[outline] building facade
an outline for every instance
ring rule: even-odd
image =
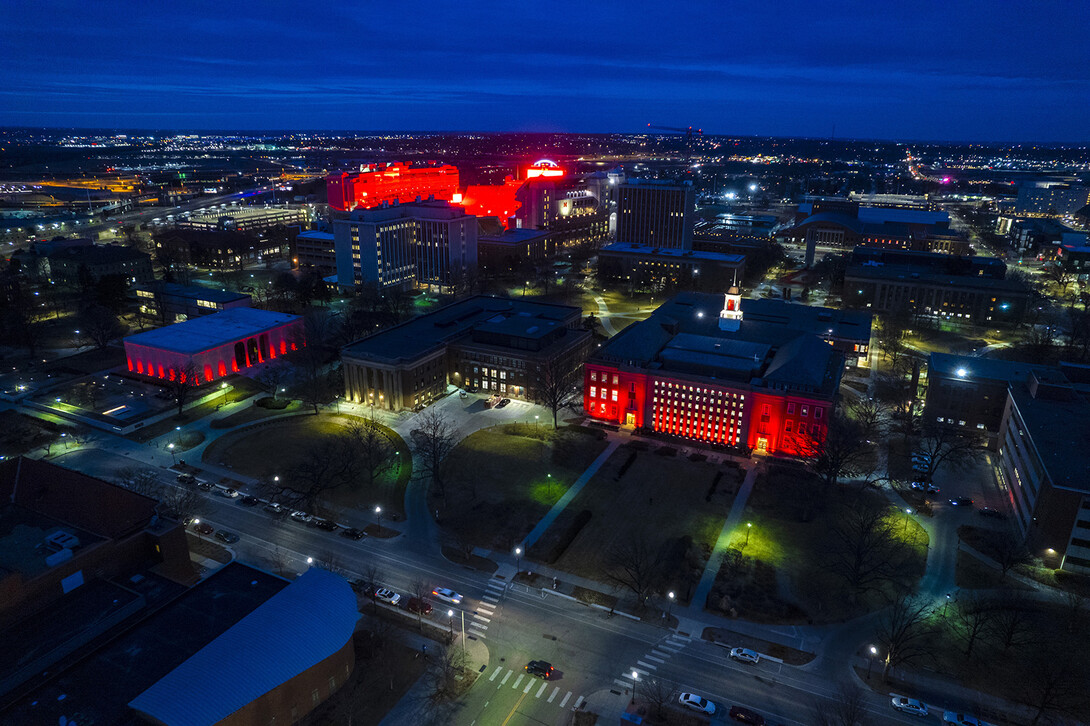
[[[546,230],[516,229],[505,230],[502,234],[479,234],[477,242],[478,248],[478,265],[481,272],[487,274],[504,274],[524,269],[530,265],[538,265],[544,263],[555,255],[555,245],[552,233]]]
[[[264,237],[242,232],[176,229],[161,233],[155,237],[156,254],[162,264],[180,267],[197,267],[211,269],[241,269],[251,265],[273,262],[287,257],[290,249],[291,234],[274,234]]]
[[[197,230],[238,232],[259,234],[280,225],[304,228],[311,220],[306,206],[284,206],[278,207],[239,207],[181,218],[176,223],[178,227]]]
[[[477,267],[477,221],[460,207],[441,201],[430,200],[426,202],[387,205],[353,212],[348,219],[334,219],[334,244],[336,253],[338,283],[341,288],[349,289],[373,282],[380,289],[398,288],[405,289],[421,285],[433,285],[443,288],[475,272]]]
[[[390,410],[423,407],[447,391],[448,384],[503,397],[532,400],[543,370],[562,371],[562,377],[572,377],[573,387],[591,343],[591,333],[582,329],[580,308],[523,300],[473,296],[358,341],[341,350],[347,400]]]
[[[1090,203],[1090,187],[1082,185],[1053,182],[1041,182],[1021,185],[1013,209],[1013,214],[1035,217],[1059,217],[1073,214]]]
[[[691,289],[724,289],[743,279],[745,268],[745,256],[715,252],[701,252],[690,250],[656,248],[645,245],[614,243],[601,248],[598,254],[598,276],[601,281],[616,284],[634,285],[641,289],[666,289],[679,284]]]
[[[725,295],[682,293],[661,306],[646,320],[629,326],[596,350],[585,365],[584,409],[591,418],[709,444],[745,448],[768,454],[805,455],[822,441],[836,402],[846,357],[822,338],[830,328],[816,329],[814,323],[824,309],[798,315],[792,314],[803,307],[773,300],[762,301],[762,314],[750,315],[738,290],[734,287]],[[870,317],[846,314],[845,327],[859,326],[858,341],[870,341]]]
[[[298,269],[313,269],[324,275],[335,274],[337,269],[335,243],[333,233],[315,230],[303,231],[295,237],[295,246],[292,255],[293,266]]]
[[[693,220],[695,209],[695,194],[691,182],[675,183],[647,180],[630,180],[618,186],[617,230],[616,241],[620,243],[647,245],[660,248],[692,250]]]
[[[181,322],[190,318],[198,317],[237,307],[251,307],[251,297],[243,293],[235,293],[224,290],[214,290],[197,286],[190,286],[157,281],[136,285],[135,292],[141,314],[170,323]]]
[[[340,172],[326,177],[327,196],[331,209],[342,212],[379,207],[384,204],[405,203],[430,198],[447,201],[453,199],[459,188],[459,174],[456,166],[414,165],[394,162],[387,165],[377,165],[355,173]]]

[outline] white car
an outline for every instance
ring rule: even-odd
[[[450,604],[459,605],[462,601],[462,596],[451,589],[445,588],[437,588],[432,591],[433,596],[442,601]]]
[[[294,521],[305,524],[311,522],[311,516],[308,514],[300,510],[296,510],[291,513],[290,518]]]
[[[942,720],[943,724],[954,724],[958,726],[983,726],[983,722],[975,717],[965,714],[952,711],[945,711]]]
[[[681,693],[678,700],[679,704],[691,710],[707,714],[714,714],[716,707],[714,703],[704,698],[692,693]]]
[[[239,492],[236,489],[230,488],[220,490],[221,495],[224,497],[234,499],[240,496]]]
[[[400,602],[401,596],[397,593],[387,588],[380,588],[375,591],[374,599],[396,606]]]
[[[730,657],[735,660],[746,663],[755,664],[759,662],[760,656],[756,651],[746,648],[736,647],[731,649],[730,653]]]
[[[894,695],[891,700],[891,705],[896,710],[918,716],[926,716],[928,712],[927,706],[917,699]]]

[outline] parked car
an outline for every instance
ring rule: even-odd
[[[736,705],[731,708],[729,713],[730,719],[755,726],[764,726],[766,722],[763,716],[752,710],[745,707]]]
[[[311,522],[311,516],[308,514],[300,510],[294,510],[290,515],[290,517],[293,521],[305,524]]]
[[[246,506],[255,506],[260,503],[260,499],[255,496],[247,495],[240,498],[240,503]]]
[[[462,389],[459,393],[459,397],[462,399],[467,399],[468,395],[467,391],[463,390]]]
[[[432,591],[432,595],[442,601],[450,604],[459,605],[462,601],[462,596],[449,588],[437,588]]]
[[[324,531],[331,532],[338,530],[338,525],[331,520],[319,518],[314,518],[310,521],[312,525]]]
[[[178,483],[186,485],[194,485],[196,482],[196,478],[191,474],[185,473],[181,473],[177,475],[176,480]]]
[[[964,507],[972,507],[974,500],[970,497],[957,497],[949,500],[951,505],[955,506]]]
[[[240,538],[237,534],[224,530],[220,530],[215,533],[216,539],[228,544],[233,544],[238,542]]]
[[[739,647],[731,648],[730,655],[733,660],[751,664],[757,664],[760,658],[759,654],[755,651],[751,649]]]
[[[357,579],[352,580],[348,582],[356,594],[357,593],[364,593],[367,589],[367,584],[363,580]]]
[[[983,722],[973,716],[952,711],[945,711],[942,720],[943,724],[954,724],[958,726],[983,726]]]
[[[365,535],[365,534],[362,530],[355,528],[348,528],[343,530],[341,534],[349,539],[358,540],[362,539]]]
[[[711,715],[715,712],[716,708],[714,703],[704,698],[692,693],[681,693],[678,700],[679,704],[688,709]]]
[[[231,488],[227,488],[220,491],[221,495],[227,498],[238,498],[241,494],[235,489]]]
[[[399,604],[401,597],[399,594],[387,588],[380,588],[375,591],[375,599],[395,606]]]
[[[511,401],[509,398],[502,398],[495,407],[498,409],[506,407]]]
[[[554,671],[554,667],[547,662],[538,660],[532,660],[525,666],[525,670],[532,676],[538,677],[548,681]]]
[[[214,532],[214,528],[206,522],[199,522],[193,525],[193,530],[199,534],[204,536],[210,535]]]
[[[976,511],[982,516],[1004,520],[1008,517],[1005,513],[997,509],[989,507],[983,507]]]
[[[287,510],[283,506],[275,502],[271,502],[265,505],[264,510],[278,516],[282,516]]]
[[[213,483],[200,480],[196,480],[196,488],[201,491],[210,492],[215,488]]]
[[[421,598],[413,597],[408,600],[406,608],[411,612],[425,615],[432,613],[432,606],[428,601]]]
[[[894,695],[891,700],[892,707],[896,710],[918,716],[927,716],[928,712],[927,706],[917,699],[910,698],[903,696],[898,696]]]

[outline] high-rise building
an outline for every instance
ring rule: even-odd
[[[1020,186],[1014,206],[1014,214],[1033,216],[1051,216],[1056,217],[1074,213],[1090,203],[1090,187],[1052,182],[1039,182]]]
[[[693,216],[695,206],[695,194],[691,182],[676,183],[652,180],[631,180],[618,186],[618,203],[617,242],[645,245],[657,248],[692,250]]]
[[[443,200],[451,200],[458,191],[459,177],[457,168],[451,165],[433,166],[414,166],[395,162],[388,165],[355,173],[340,172],[326,177],[328,201],[332,209],[344,212],[379,207],[384,203],[403,203],[431,197]]]
[[[334,220],[334,244],[336,253],[338,285],[350,289],[373,281],[380,289],[407,288],[419,285],[449,286],[458,279],[475,271],[477,266],[477,220],[460,207],[440,201],[430,200],[426,202],[403,204],[385,204],[376,208],[352,212],[349,218]]]

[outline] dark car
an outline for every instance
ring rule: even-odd
[[[997,509],[985,506],[979,509],[977,513],[983,516],[998,519],[1006,519],[1007,515],[1003,512]]]
[[[740,706],[732,706],[729,713],[730,718],[736,721],[757,726],[764,726],[765,720],[761,715],[750,709]]]
[[[215,534],[216,539],[228,544],[238,543],[239,539],[239,535],[228,531],[218,530]]]
[[[951,505],[955,506],[964,507],[971,507],[975,501],[970,497],[957,497],[949,500]]]
[[[552,665],[544,661],[534,660],[525,665],[525,670],[532,676],[538,677],[544,680],[548,680],[551,676],[554,670]]]
[[[238,502],[243,505],[252,507],[260,503],[260,500],[256,497],[251,495],[247,495],[242,497]]]
[[[205,536],[213,534],[214,528],[210,525],[203,522],[198,522],[192,525],[193,530],[199,534]]]
[[[318,518],[314,518],[311,523],[311,525],[325,531],[332,532],[338,530],[338,525],[330,520]]]
[[[211,492],[216,487],[212,483],[199,480],[196,480],[196,488],[201,491]]]
[[[367,592],[368,588],[366,583],[362,580],[356,579],[349,582],[349,583],[353,590],[357,593],[362,593]]]
[[[511,401],[509,398],[502,398],[495,407],[498,409],[506,407]]]
[[[365,532],[359,529],[355,528],[348,528],[342,531],[342,536],[355,540],[360,540],[365,536]]]
[[[410,598],[406,606],[409,611],[415,613],[419,613],[423,615],[427,615],[431,613],[433,608],[430,602],[421,598],[414,597]]]

